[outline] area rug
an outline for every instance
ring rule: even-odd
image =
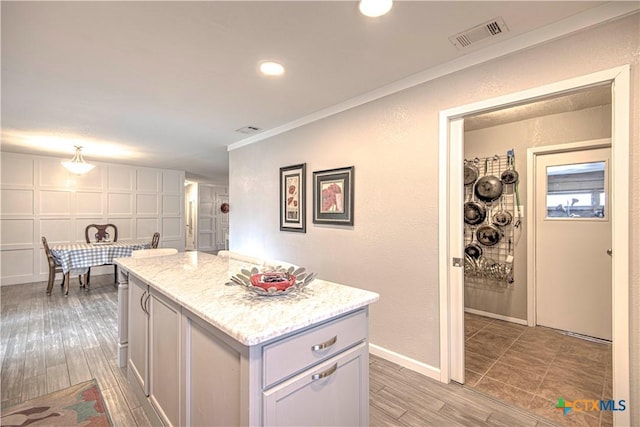
[[[0,426],[5,427],[48,426],[75,426],[108,427],[112,425],[99,388],[95,379],[89,381],[66,388],[19,404],[8,408],[3,408],[0,419]]]

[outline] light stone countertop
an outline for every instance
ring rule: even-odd
[[[252,346],[371,304],[380,298],[377,293],[316,279],[300,291],[282,296],[261,296],[239,285],[225,286],[231,276],[240,272],[241,268],[252,267],[248,263],[199,252],[182,252],[175,255],[145,258],[118,258],[114,260],[117,265],[140,279],[153,288],[244,345]]]

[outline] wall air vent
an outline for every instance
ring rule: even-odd
[[[499,35],[510,31],[501,17],[497,17],[497,18],[452,36],[448,39],[459,49],[463,49],[482,40]]]
[[[235,130],[237,132],[244,134],[253,134],[258,132],[262,130],[262,129],[255,126],[253,126],[249,125]]]

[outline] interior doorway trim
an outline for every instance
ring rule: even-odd
[[[630,96],[630,65],[614,68],[554,83],[441,111],[439,117],[439,295],[440,321],[440,378],[443,383],[464,378],[464,309],[463,268],[459,265],[455,266],[454,258],[464,259],[462,232],[463,222],[461,207],[464,199],[462,182],[464,117],[470,115],[527,103],[596,86],[612,85],[612,124],[611,155],[614,168],[611,179],[612,238],[613,328],[613,397],[617,400],[630,400],[629,346],[629,122]],[[630,411],[615,411],[614,416],[614,425],[628,425],[630,421]]]
[[[536,192],[535,168],[537,157],[540,155],[562,153],[588,149],[605,148],[611,147],[611,138],[600,139],[573,143],[533,147],[527,149],[527,181],[531,187],[527,193],[527,202],[525,210],[525,216],[530,219],[527,223],[527,236],[536,236],[536,230],[535,198]],[[527,325],[531,327],[537,325],[536,276],[536,264],[535,239],[529,238],[527,241]],[[618,167],[612,162],[612,170]]]

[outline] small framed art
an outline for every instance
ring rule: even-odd
[[[306,187],[305,183],[306,179],[306,164],[300,164],[291,166],[280,168],[280,231],[306,232]]]
[[[354,203],[354,166],[349,167],[313,172],[313,222],[317,224],[344,225],[354,225],[354,219],[353,213]]]

